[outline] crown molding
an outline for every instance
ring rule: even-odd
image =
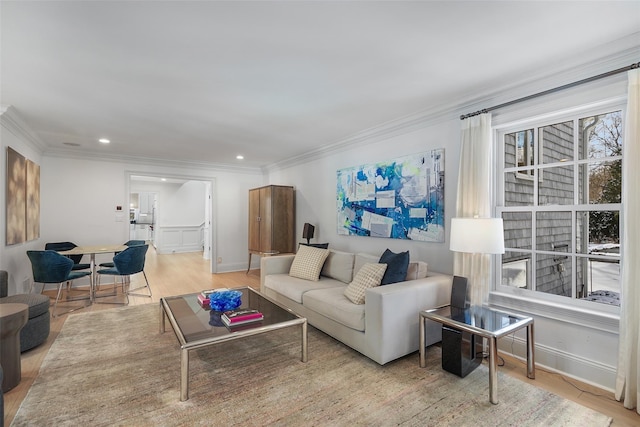
[[[20,116],[15,107],[8,105],[0,105],[0,124],[21,140],[29,145],[38,152],[41,153],[46,149],[46,144],[34,133],[30,129]]]

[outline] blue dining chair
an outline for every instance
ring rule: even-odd
[[[97,272],[98,275],[110,275],[121,278],[122,289],[127,298],[126,300],[128,304],[128,295],[136,295],[148,297],[152,297],[152,292],[144,270],[146,253],[148,249],[148,244],[131,246],[123,251],[115,255],[113,259],[114,267],[103,269],[99,269]],[[146,285],[137,288],[125,290],[125,286],[128,282],[128,277],[138,273],[143,274]],[[143,288],[148,288],[148,294],[142,294],[131,292]],[[114,287],[117,285],[114,279]]]
[[[78,246],[71,242],[50,242],[45,244],[45,250],[53,250],[58,252],[70,250]],[[64,255],[73,260],[74,264],[72,270],[72,271],[89,269],[92,266],[88,263],[80,263],[83,257],[82,253],[77,255]]]
[[[124,245],[128,247],[133,246],[138,246],[146,244],[146,240],[130,240],[124,243]],[[115,267],[113,261],[109,261],[111,262],[104,262],[99,264],[99,267],[104,269],[108,268],[112,268]],[[98,274],[96,277],[96,289],[100,291],[100,277]],[[114,256],[118,254],[120,252],[115,252]],[[125,280],[129,280],[128,276]]]
[[[124,245],[128,247],[133,246],[138,246],[143,245],[147,242],[144,240],[130,240],[124,243]],[[106,262],[99,264],[99,267],[106,268],[114,268],[114,264],[112,260],[111,262]],[[113,255],[117,255],[117,252],[116,254]]]
[[[57,306],[61,296],[63,283],[71,283],[73,280],[92,275],[90,271],[72,271],[74,263],[71,259],[64,256],[53,250],[35,251],[30,250],[26,252],[31,262],[33,275],[33,282],[30,289],[30,294],[33,287],[33,283],[43,283],[41,294],[47,284],[58,284],[58,289],[53,311],[53,317],[57,317]],[[84,306],[70,309],[66,313],[86,307]],[[89,298],[91,291],[89,289]]]

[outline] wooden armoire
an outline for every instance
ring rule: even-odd
[[[295,192],[293,186],[270,185],[249,190],[249,235],[248,239],[249,257],[249,267],[251,267],[251,254],[266,255],[277,253],[295,253]]]

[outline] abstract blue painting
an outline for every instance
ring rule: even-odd
[[[444,149],[436,149],[429,152],[415,154],[384,162],[342,169],[337,171],[337,231],[339,235],[353,235],[414,240],[429,242],[444,242]]]

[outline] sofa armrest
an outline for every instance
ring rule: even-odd
[[[384,362],[398,358],[397,354],[403,355],[417,350],[419,346],[419,312],[423,310],[437,307],[449,304],[453,277],[448,275],[431,272],[426,278],[408,281],[367,289],[365,299],[365,331],[367,335],[371,334],[384,343],[384,354],[379,356]],[[436,334],[427,332],[428,344],[439,341],[441,336]]]
[[[260,288],[262,290],[266,276],[274,274],[288,274],[296,254],[285,254],[283,255],[265,256],[261,257],[260,264]]]

